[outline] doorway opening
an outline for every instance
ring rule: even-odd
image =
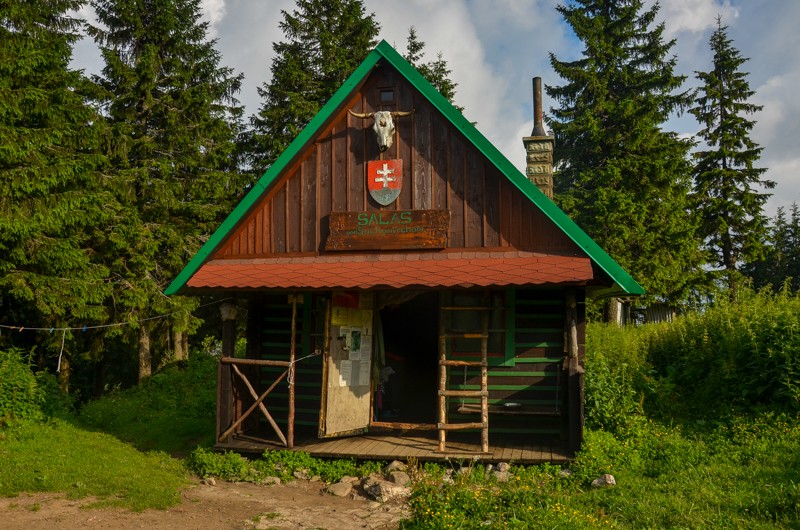
[[[379,421],[411,423],[435,423],[437,415],[438,377],[438,342],[439,294],[435,292],[424,292],[407,301],[380,309],[385,355],[385,365],[381,371],[381,381],[375,401],[375,418]]]

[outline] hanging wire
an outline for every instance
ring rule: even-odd
[[[108,324],[94,325],[85,325],[77,327],[46,327],[18,326],[6,325],[0,324],[0,329],[7,329],[20,332],[24,330],[31,331],[46,331],[50,333],[57,331],[80,331],[84,332],[88,330],[101,329],[131,325],[135,325],[144,322],[163,319],[176,314],[188,312],[186,309],[180,309],[168,313],[151,317],[142,318],[131,322],[120,322]],[[225,302],[234,299],[229,297],[224,299],[200,305],[196,309],[207,307]]]

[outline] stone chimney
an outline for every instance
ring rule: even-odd
[[[553,199],[553,160],[554,136],[548,136],[543,124],[542,101],[542,86],[540,77],[534,77],[533,84],[534,127],[530,137],[522,137],[526,152],[526,176],[533,183],[549,198]]]

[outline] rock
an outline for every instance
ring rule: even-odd
[[[326,491],[330,494],[339,497],[347,497],[351,493],[353,488],[352,483],[339,482],[331,485],[327,487]]]
[[[260,483],[263,485],[280,485],[282,480],[278,477],[272,476],[268,476],[261,479]]]
[[[563,478],[567,478],[572,476],[573,474],[572,470],[568,469],[569,468],[564,468],[559,471],[559,476]]]
[[[342,476],[339,482],[342,483],[354,484],[360,480],[360,478],[352,476],[350,476],[344,475],[346,476]]]
[[[615,486],[616,482],[614,476],[610,474],[605,474],[593,480],[591,484],[592,488],[593,487]]]
[[[363,481],[362,487],[367,494],[374,499],[383,502],[398,499],[404,499],[410,496],[411,492],[410,488],[393,483],[386,480],[374,477],[369,477]]]
[[[293,472],[293,476],[297,479],[304,480],[308,479],[308,470],[304,469],[300,469]]]
[[[461,476],[470,474],[471,470],[469,467],[462,467],[457,470],[456,474]]]
[[[508,472],[510,468],[509,464],[505,462],[502,462],[497,465],[497,470],[501,472]]]
[[[405,463],[395,460],[389,464],[385,467],[383,471],[388,474],[394,471],[407,471],[407,466]]]
[[[311,482],[321,482],[321,476],[317,475],[313,476],[310,479]]]
[[[497,470],[492,473],[492,475],[497,481],[498,482],[508,482],[511,476],[513,476],[507,471],[503,471]]]
[[[212,477],[208,477],[201,479],[201,483],[205,485],[215,486],[216,482],[214,478]]]
[[[406,486],[411,480],[410,476],[406,472],[399,470],[390,473],[388,480],[393,483],[402,486]]]

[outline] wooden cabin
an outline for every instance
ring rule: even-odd
[[[519,462],[565,461],[580,447],[582,438],[585,301],[588,296],[637,295],[642,288],[604,252],[385,41],[380,43],[247,195],[169,287],[166,294],[214,294],[237,300],[223,306],[224,350],[218,371],[217,448],[256,452],[286,446],[326,457],[512,460]],[[247,310],[247,357],[232,357],[235,309]],[[381,151],[373,125],[377,111],[395,112],[391,146]]]

